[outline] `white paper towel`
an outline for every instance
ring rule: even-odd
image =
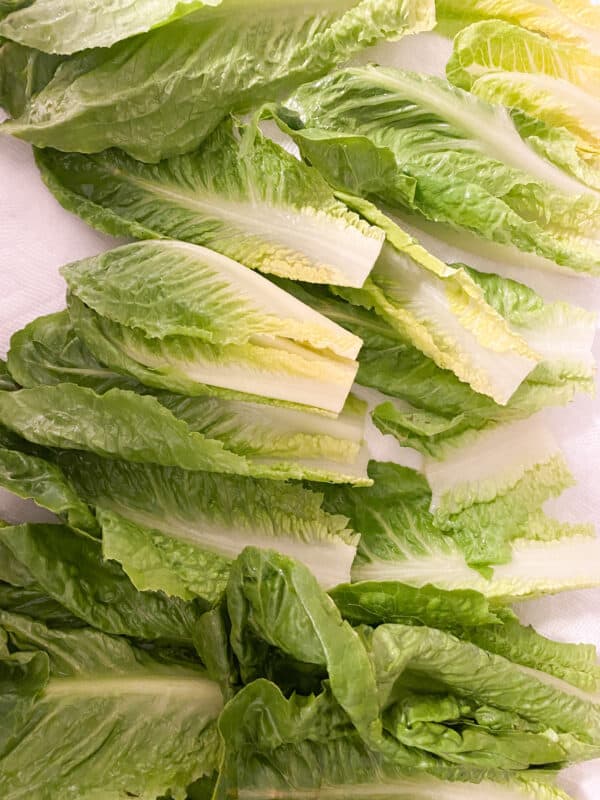
[[[76,217],[63,210],[42,184],[34,164],[30,148],[23,143],[0,136],[0,356],[6,352],[11,334],[39,315],[62,309],[65,304],[65,286],[57,271],[65,263],[103,251],[118,242],[94,231]],[[600,465],[600,411],[596,400],[581,397],[570,408],[543,412],[563,446],[579,484],[563,496],[553,510],[569,519],[600,521],[600,501],[597,490],[597,472]],[[561,640],[593,642],[600,648],[600,590],[572,593],[523,604],[519,612],[542,633]],[[568,770],[562,782],[577,800],[598,800],[600,796],[600,761]],[[382,437],[373,429],[370,436],[374,456],[416,466],[418,459],[415,453],[403,451],[391,437]],[[19,520],[45,518],[43,513],[0,492],[0,518]],[[575,292],[596,303],[598,282],[591,281],[582,292],[582,281],[578,280]],[[598,341],[595,355],[600,356]]]

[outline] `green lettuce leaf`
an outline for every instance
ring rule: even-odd
[[[495,605],[482,595],[472,590],[443,591],[430,584],[419,588],[393,581],[379,582],[374,581],[342,585],[329,592],[344,617],[354,625],[364,624],[374,626],[384,623],[396,623],[437,628],[451,632],[460,638],[472,642],[484,650],[504,657],[515,663],[545,672],[591,693],[600,691],[600,667],[597,663],[596,648],[592,645],[555,642],[539,634],[531,627],[522,626],[509,610]]]
[[[368,202],[348,197],[348,202],[365,216],[385,230],[388,242],[368,279],[362,289],[335,289],[337,293],[354,304],[374,309],[403,337],[408,339],[440,367],[452,370],[461,380],[468,383],[477,391],[492,396],[499,404],[505,404],[540,358],[517,333],[513,331],[486,301],[480,288],[462,268],[454,269],[432,256],[411,237]]]
[[[600,55],[595,55],[586,48],[573,46],[498,20],[477,23],[460,32],[454,40],[452,57],[447,65],[447,77],[453,83],[476,94],[489,102],[498,103],[518,109],[541,120],[550,126],[564,128],[577,138],[576,156],[584,162],[580,167],[583,176],[586,166],[600,170],[600,106],[597,97],[600,86]]]
[[[231,627],[231,642],[245,681],[261,677],[277,650],[300,662],[326,667],[333,696],[344,709],[366,744],[397,764],[435,770],[437,759],[476,766],[520,770],[535,765],[566,763],[596,755],[600,748],[600,707],[589,694],[550,675],[518,665],[439,630],[388,624],[358,633],[342,622],[328,597],[322,593],[306,568],[276,553],[247,548],[232,569],[227,598]],[[369,686],[369,691],[357,693],[357,684]],[[375,703],[369,702],[374,690],[377,694]],[[419,707],[421,719],[413,717]],[[377,687],[370,687],[374,674]]]
[[[106,633],[125,635],[139,639],[182,645],[191,645],[195,625],[203,609],[201,604],[186,603],[158,592],[141,592],[136,590],[119,565],[103,558],[101,543],[61,525],[28,525],[0,528],[0,579],[22,593],[20,597],[12,595],[12,603],[21,602],[22,613],[46,619],[49,601],[53,601],[62,611]],[[0,600],[0,606],[6,608],[4,600]],[[55,618],[56,608],[50,607]]]
[[[248,683],[268,673],[268,665],[272,662],[274,649],[299,662],[326,669],[332,694],[366,743],[404,764],[414,763],[414,757],[405,747],[385,740],[379,708],[374,669],[360,636],[341,616],[333,601],[320,588],[315,578],[304,565],[276,552],[247,547],[233,564],[227,590],[227,606],[231,624],[230,642],[239,663],[243,682]],[[425,767],[429,760],[423,753],[419,765]]]
[[[527,667],[545,672],[600,698],[600,667],[597,662],[597,653],[594,645],[574,644],[554,641],[542,636],[531,627],[519,624],[516,620],[504,617],[502,624],[479,625],[475,627],[460,628],[453,631],[461,638],[466,638],[482,649],[496,654]]]
[[[473,22],[492,19],[511,23],[543,35],[552,40],[586,48],[597,54],[600,53],[600,15],[597,8],[586,0],[509,0],[436,0],[438,24],[441,30],[453,34]]]
[[[127,794],[151,798],[170,790],[174,800],[184,800],[186,787],[199,776],[212,773],[218,761],[219,744],[215,722],[223,704],[219,685],[208,679],[203,671],[187,662],[165,664],[126,642],[92,630],[54,630],[26,618],[0,611],[0,625],[8,637],[12,654],[0,660],[6,696],[13,705],[8,718],[3,715],[3,730],[0,739],[0,788],[6,800],[16,800],[24,794],[34,795],[40,800],[81,796],[117,800]]]
[[[91,258],[69,264],[61,270],[71,293],[97,313],[117,323],[142,330],[147,336],[162,339],[171,336],[185,336],[216,344],[244,343],[259,336],[305,341],[315,349],[329,349],[341,357],[353,358],[360,348],[360,341],[287,295],[264,278],[243,268],[240,264],[204,248],[176,241],[153,241],[127,245]]]
[[[34,0],[25,6],[8,14],[0,24],[0,36],[47,53],[69,54],[96,47],[108,47],[118,41],[169,23],[202,7],[219,5],[222,0],[142,0],[132,4],[123,0],[112,0],[101,7],[91,7],[80,0],[68,0],[58,9],[53,0]]]
[[[9,371],[7,366],[7,362],[0,358],[0,390],[5,391],[9,391],[17,389],[18,387]]]
[[[515,422],[471,437],[464,437],[461,446],[449,446],[434,458],[425,457],[424,471],[432,491],[431,507],[439,521],[444,522],[477,504],[495,504],[492,509],[497,511],[503,498],[507,497],[506,513],[518,513],[518,509],[509,508],[517,493],[533,507],[540,506],[545,500],[559,495],[573,484],[574,480],[556,441],[550,432],[538,419]],[[477,465],[472,463],[475,454]]]
[[[432,28],[435,19],[434,3],[409,0],[332,0],[299,4],[294,0],[258,0],[249,8],[247,3],[227,0],[217,9],[204,9],[132,39],[72,56],[61,66],[46,87],[32,98],[24,112],[16,119],[4,124],[4,130],[38,145],[70,152],[98,152],[114,146],[141,160],[152,162],[193,150],[231,111],[244,111],[267,100],[285,96],[301,83],[319,76],[356,53],[382,39],[396,39],[405,34]]]
[[[7,358],[10,374],[22,387],[31,388],[42,385],[53,385],[65,383],[72,383],[92,389],[98,394],[103,394],[111,388],[135,391],[139,394],[153,393],[136,379],[110,370],[96,359],[75,332],[70,320],[69,312],[66,310],[37,318],[11,336],[9,352]]]
[[[446,591],[429,584],[417,587],[394,581],[366,581],[358,583],[344,584],[336,587],[329,593],[345,618],[355,625],[365,624],[375,626],[383,622],[420,625],[450,629],[460,625],[469,631],[472,627],[489,626],[500,622],[500,617],[495,613],[488,599],[478,592],[468,589],[457,589]]]
[[[350,482],[361,485],[368,484],[366,447],[363,442],[366,417],[366,405],[353,396],[349,396],[340,415],[335,419],[298,408],[251,402],[230,397],[187,397],[164,392],[155,392],[156,401],[188,426],[189,433],[194,432],[222,443],[226,450],[239,456],[238,466],[242,472],[246,459],[248,471],[257,476]],[[67,382],[90,388],[100,395],[114,388],[145,394],[152,391],[136,380],[111,371],[98,362],[77,336],[71,326],[68,313],[61,312],[37,319],[12,336],[9,357],[12,372],[19,377],[21,385],[30,388]],[[145,409],[150,409],[153,403],[146,401]],[[140,404],[139,413],[144,415],[144,406]],[[160,463],[161,455],[153,459]]]
[[[368,449],[363,439],[366,419],[366,404],[353,395],[349,396],[340,414],[334,419],[297,408],[288,408],[215,397],[198,397],[188,398],[177,395],[161,395],[156,399],[179,419],[187,423],[190,429],[220,441],[230,451],[246,458],[248,462],[248,473],[256,477],[267,477],[273,479],[301,479],[369,486],[370,481],[367,475]]]
[[[376,673],[380,700],[383,709],[395,708],[391,716],[400,726],[408,724],[402,735],[406,744],[416,744],[422,732],[419,725],[412,732],[405,711],[415,704],[413,692],[423,695],[447,692],[452,696],[465,699],[472,709],[506,712],[514,717],[517,732],[519,719],[533,724],[528,732],[534,734],[520,751],[518,744],[511,753],[518,767],[519,755],[530,755],[535,759],[535,751],[545,758],[545,748],[563,750],[562,758],[548,758],[548,763],[578,759],[587,753],[589,758],[600,745],[600,706],[596,697],[544,672],[519,665],[440,630],[399,625],[382,625],[365,637]],[[464,737],[455,754],[451,735],[446,742],[443,731],[437,730],[441,737],[433,739],[435,748],[449,745],[447,756],[458,755],[464,746],[470,744],[468,731],[464,731]],[[453,717],[447,717],[448,709],[443,709],[440,721],[450,721]],[[491,743],[483,738],[483,754]],[[473,744],[477,745],[477,735],[483,731],[475,731]],[[408,692],[408,704],[403,703],[404,692]],[[499,745],[503,738],[500,728]],[[505,756],[510,760],[510,749]]]
[[[0,609],[16,614],[24,615],[43,622],[50,627],[69,628],[86,626],[84,622],[69,612],[66,608],[39,589],[12,586],[7,583],[0,581]]]
[[[43,458],[28,452],[28,442],[22,441],[0,425],[0,487],[24,499],[31,499],[39,506],[52,512],[67,521],[72,527],[87,531],[93,534],[98,531],[98,525],[89,508],[77,495],[58,466]]]
[[[13,118],[20,116],[24,112],[32,98],[50,82],[59,65],[64,59],[59,56],[46,54],[10,41],[0,40],[0,107],[5,109]],[[0,8],[0,20],[3,13]]]
[[[598,580],[591,565],[598,557],[599,541],[585,528],[552,521],[544,517],[541,506],[547,496],[547,487],[538,492],[528,488],[521,497],[520,487],[506,492],[493,502],[475,502],[470,506],[464,505],[453,515],[431,513],[432,492],[424,476],[410,469],[393,464],[370,462],[369,473],[374,481],[373,487],[349,490],[332,486],[326,487],[324,507],[330,514],[344,514],[361,537],[358,552],[352,570],[352,581],[382,584],[383,599],[374,598],[387,613],[395,613],[393,590],[387,586],[392,582],[423,589],[429,584],[444,590],[473,590],[496,602],[597,585]],[[552,534],[535,540],[533,523]]]
[[[240,677],[236,660],[229,642],[230,625],[224,601],[220,605],[204,613],[197,622],[194,631],[194,645],[210,677],[220,684],[224,699],[228,700],[233,697],[239,688]]]
[[[186,597],[199,595],[213,601],[220,597],[227,581],[231,564],[247,543],[262,547],[276,546],[281,552],[296,556],[309,566],[322,584],[328,588],[348,581],[358,539],[346,526],[347,518],[326,513],[321,509],[322,495],[295,485],[259,480],[112,461],[83,454],[64,452],[59,459],[60,465],[82,496],[100,511],[104,524],[104,545],[106,556],[122,558],[125,569],[139,589],[162,589],[164,581]]]
[[[55,386],[43,386],[11,392],[0,392],[0,422],[29,441],[50,447],[89,450],[105,457],[118,457],[137,462],[151,462],[194,470],[207,469],[244,474],[248,473],[247,460],[225,449],[222,443],[191,431],[183,421],[178,420],[154,398],[119,389],[111,389],[103,395],[97,395],[92,390],[72,384],[59,384]]]
[[[387,348],[379,361],[376,349],[372,352],[366,337],[358,380],[403,400],[408,407],[390,401],[380,406],[374,412],[375,422],[382,431],[396,435],[399,440],[435,457],[470,436],[469,431],[489,429],[499,424],[526,418],[546,406],[569,403],[578,391],[593,392],[595,367],[592,351],[595,328],[595,316],[581,309],[562,303],[545,303],[540,296],[523,284],[494,275],[489,275],[470,270],[470,274],[482,289],[486,300],[530,346],[541,355],[543,360],[516,391],[505,408],[466,390],[447,373],[443,373],[411,355],[405,347]],[[394,366],[393,377],[386,380],[386,372]]]
[[[77,332],[96,357],[109,366],[127,372],[130,361],[140,364],[142,374],[154,373],[158,386],[187,394],[205,394],[204,385],[262,395],[270,398],[322,408],[337,414],[342,409],[358,367],[354,360],[361,346],[361,341],[257,274],[223,256],[194,245],[174,241],[133,244],[62,268],[72,295],[72,319]]]
[[[544,158],[522,138],[506,108],[494,106],[438,77],[370,66],[343,70],[300,88],[278,113],[285,130],[292,133],[303,155],[338,189],[374,198],[393,209],[405,210],[431,221],[444,223],[454,230],[468,231],[493,244],[509,245],[574,271],[597,274],[600,262],[597,228],[600,201],[596,192]]]
[[[66,154],[50,149],[36,151],[36,160],[46,184],[65,208],[78,214],[95,227],[113,235],[126,235],[141,239],[166,237],[203,245],[261,272],[317,283],[362,286],[381,249],[384,233],[366,223],[336,198],[319,173],[291,156],[279,145],[264,137],[259,131],[225,121],[195,152],[148,166],[114,149],[96,155]]]
[[[319,352],[290,340],[265,337],[244,344],[228,345],[213,345],[192,337],[170,336],[165,339],[151,339],[138,330],[111,321],[95,313],[73,295],[68,300],[70,318],[76,331],[94,356],[112,369],[133,376],[149,388],[166,390],[189,396],[214,396],[253,402],[280,405],[332,416],[340,413],[357,366],[356,362],[335,356],[329,351]]]

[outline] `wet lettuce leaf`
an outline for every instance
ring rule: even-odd
[[[62,205],[105,233],[142,239],[167,237],[206,246],[260,272],[316,283],[327,283],[361,287],[381,250],[384,235],[335,198],[333,192],[317,171],[302,163],[257,130],[228,121],[220,125],[195,152],[148,166],[115,149],[92,155],[65,153],[49,149],[36,151],[36,159],[43,179]]]

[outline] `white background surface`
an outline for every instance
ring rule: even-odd
[[[5,354],[12,333],[37,316],[65,308],[65,289],[57,269],[65,263],[101,252],[114,245],[116,240],[96,232],[60,207],[43,185],[36,170],[29,146],[0,135],[0,356]],[[578,482],[577,486],[564,494],[551,508],[555,514],[569,520],[593,521],[600,529],[600,498],[597,487],[600,468],[600,408],[597,398],[582,397],[566,409],[555,409],[542,412],[562,446]],[[560,640],[590,642],[600,648],[600,590],[568,593],[523,604],[519,607],[520,616],[546,635]],[[424,60],[436,72],[445,60],[446,49],[437,37],[430,35],[378,50],[377,59],[383,62],[424,68]],[[600,311],[600,280],[532,275],[529,282],[548,294]],[[567,771],[560,782],[577,800],[600,800],[600,760]],[[415,465],[413,453],[403,453],[391,437],[383,437],[372,430],[371,441],[374,456]],[[28,505],[14,500],[0,491],[0,518],[12,520],[40,518],[40,512]],[[596,357],[600,358],[600,342],[597,336],[595,348]]]

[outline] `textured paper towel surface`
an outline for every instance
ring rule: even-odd
[[[24,144],[0,135],[0,357],[7,351],[11,333],[38,316],[65,308],[65,289],[57,268],[70,261],[96,254],[114,245],[117,241],[98,233],[61,208],[42,184],[33,161],[30,148]],[[600,462],[600,409],[597,399],[582,397],[566,409],[549,410],[542,413],[560,442],[578,482],[577,486],[564,494],[551,509],[565,519],[594,521],[600,528],[600,498],[597,487]],[[569,593],[523,604],[519,608],[520,616],[545,634],[561,640],[589,642],[600,648],[600,590]],[[600,282],[567,277],[553,278],[537,274],[530,279],[546,295],[559,293],[563,298],[600,311]],[[562,780],[563,786],[578,800],[598,800],[600,796],[600,761],[567,770]],[[418,455],[402,450],[391,437],[383,437],[373,430],[369,434],[374,457],[418,466]],[[44,518],[43,513],[0,492],[0,517],[13,521]],[[441,50],[435,37],[424,37],[418,52],[441,63]],[[391,56],[402,64],[407,64],[397,44]],[[595,354],[600,358],[600,343],[597,336]],[[447,256],[455,261],[456,253]],[[388,50],[386,61],[391,61]]]

